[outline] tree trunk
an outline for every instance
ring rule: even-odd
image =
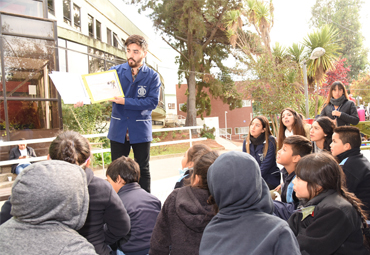
[[[279,134],[278,135],[279,131],[279,127],[278,123],[277,114],[274,114],[275,120],[277,131],[275,136],[276,138]]]

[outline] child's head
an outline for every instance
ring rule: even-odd
[[[83,168],[87,167],[89,165],[91,152],[89,143],[87,139],[77,132],[73,131],[67,131],[58,135],[51,143],[49,149],[49,157],[54,160],[60,160],[79,165]]]
[[[284,139],[286,138],[285,134],[285,130],[288,129],[289,131],[293,131],[294,136],[295,135],[305,135],[305,131],[303,121],[299,114],[294,110],[290,108],[286,108],[281,112],[280,119],[280,124],[278,136],[278,146],[279,150],[282,147]]]
[[[210,152],[211,150],[208,146],[201,144],[195,144],[186,151],[183,158],[181,162],[182,168],[183,169],[187,167],[189,168],[193,167],[194,163],[194,158],[195,154],[196,154],[203,151],[206,152]]]
[[[334,132],[332,138],[332,142],[330,145],[331,151],[333,156],[336,156],[344,152],[354,148],[360,148],[361,144],[361,136],[360,131],[357,127],[349,126],[342,126],[334,129]]]
[[[191,177],[191,186],[195,186],[204,189],[208,190],[207,175],[208,170],[209,168],[217,158],[219,156],[217,152],[213,151],[202,150],[197,153],[196,152],[193,170],[193,173]]]
[[[333,156],[328,153],[313,153],[315,154],[308,155],[302,158],[298,163],[295,170],[296,176],[295,180],[293,181],[294,185],[294,189],[298,198],[305,200],[310,200],[321,192],[329,189],[336,190],[340,195],[342,188],[342,183],[345,179],[344,173],[336,161]]]
[[[324,117],[320,117],[313,122],[310,132],[311,140],[312,141],[318,142],[323,141],[324,145],[323,149],[330,151],[330,145],[332,141],[332,137],[334,130],[335,126],[331,119],[325,116]]]
[[[122,156],[111,163],[108,168],[106,174],[108,182],[112,185],[113,189],[118,193],[121,187],[127,184],[135,182],[139,182],[140,176],[140,169],[138,163],[136,162],[132,159],[128,157]]]
[[[300,159],[306,155],[310,154],[312,150],[312,145],[310,141],[305,137],[297,135],[293,135],[293,136],[288,137],[284,140],[282,148],[278,151],[277,156],[277,163],[282,164],[280,165],[286,166],[292,164],[296,164]]]
[[[264,116],[255,116],[250,123],[249,128],[249,132],[248,136],[246,140],[246,149],[247,153],[250,153],[250,147],[249,149],[250,142],[250,138],[251,136],[255,138],[259,137],[262,134],[264,134],[266,143],[265,142],[263,153],[265,157],[266,155],[268,150],[269,144],[269,138],[271,134],[269,123],[268,119]]]

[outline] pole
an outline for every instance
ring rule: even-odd
[[[309,118],[309,112],[308,95],[308,88],[307,75],[307,71],[306,62],[304,59],[303,64],[303,70],[304,82],[305,98],[306,117],[307,118]]]
[[[227,140],[227,111],[225,111],[225,126],[226,138]]]

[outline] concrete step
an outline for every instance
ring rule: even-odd
[[[12,181],[0,182],[0,190],[4,188],[8,188],[13,186],[12,185],[14,181],[14,178]]]
[[[9,182],[9,177],[13,177],[12,178],[13,181],[15,179],[17,175],[16,174],[8,173],[3,173],[1,174],[0,175],[0,184],[4,182]]]

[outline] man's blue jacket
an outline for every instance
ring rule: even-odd
[[[159,93],[161,84],[159,75],[144,63],[134,82],[133,83],[131,69],[127,62],[120,65],[112,67],[110,70],[116,69],[125,97],[125,105],[113,103],[112,108],[111,120],[109,129],[108,138],[113,141],[124,143],[127,130],[129,130],[129,135],[130,143],[134,144],[152,141],[152,125],[151,116],[152,110],[157,107],[159,99]]]

